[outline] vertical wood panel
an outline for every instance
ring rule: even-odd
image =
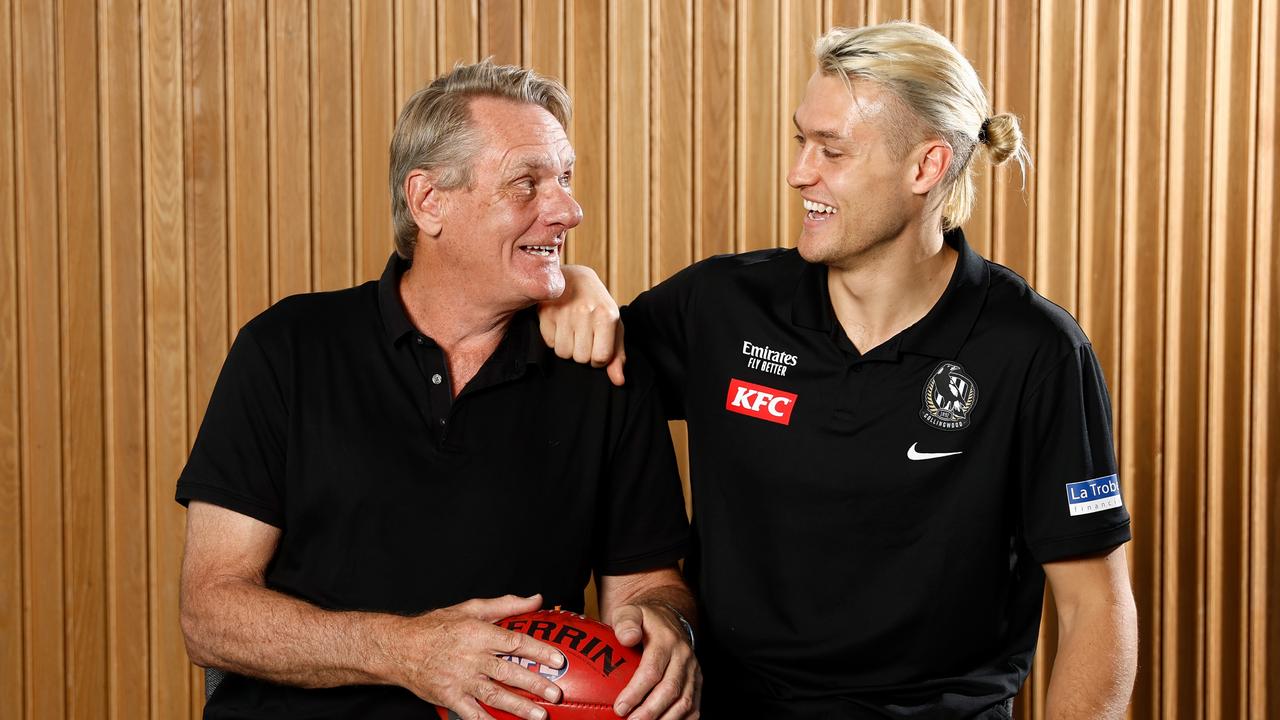
[[[389,5],[382,3],[357,3],[356,10],[358,17],[356,38],[358,63],[357,72],[356,154],[357,234],[359,263],[354,281],[359,282],[379,277],[393,248],[393,233],[388,201],[389,145],[395,121],[391,14]]]
[[[224,51],[224,6],[217,0],[186,0],[183,43],[186,134],[185,152],[186,190],[186,278],[188,321],[192,333],[188,340],[192,374],[187,387],[189,407],[196,410],[184,417],[192,434],[209,396],[229,346],[228,257],[227,149],[226,58]]]
[[[1068,0],[1046,0],[1041,4],[1040,25],[1039,86],[1044,89],[1039,96],[1039,154],[1037,172],[1039,181],[1037,203],[1036,287],[1039,292],[1073,313],[1077,313],[1079,172],[1081,29],[1079,4]]]
[[[735,218],[736,164],[733,149],[737,126],[735,109],[737,84],[731,79],[736,77],[736,55],[735,32],[737,5],[730,0],[697,0],[694,12],[694,127],[693,134],[694,169],[692,180],[694,184],[694,257],[698,259],[734,250],[736,233]]]
[[[824,14],[828,27],[857,27],[862,25],[866,22],[867,14],[867,0],[825,0]]]
[[[651,171],[649,102],[650,82],[650,34],[636,29],[649,27],[650,0],[633,0],[611,6],[609,20],[609,129],[609,189],[609,284],[616,298],[625,303],[649,286],[650,271],[649,252],[651,198],[648,191]]]
[[[811,50],[821,31],[821,0],[794,0],[783,4],[781,9],[780,52],[781,69],[777,123],[773,133],[775,145],[779,148],[778,165],[772,173],[779,197],[779,223],[776,232],[776,244],[794,248],[801,227],[804,211],[800,193],[787,184],[786,177],[796,151],[796,145],[791,139],[796,132],[791,117],[803,98],[807,82],[816,69],[816,61]]]
[[[101,266],[98,177],[97,41],[95,15],[63,0],[57,7],[59,167],[59,254],[60,260],[63,429],[63,503],[66,682],[67,717],[97,718],[106,702],[106,662],[104,518],[105,514],[103,452]]]
[[[1132,516],[1133,543],[1129,553],[1139,624],[1139,671],[1130,708],[1134,718],[1158,717],[1160,706],[1163,637],[1160,631],[1163,612],[1161,572],[1163,510],[1162,453],[1164,374],[1165,245],[1159,239],[1166,237],[1168,85],[1166,71],[1169,55],[1169,16],[1166,3],[1155,0],[1127,5],[1125,66],[1123,220],[1122,334],[1118,393],[1113,393],[1120,451],[1119,460],[1125,499]]]
[[[313,268],[311,199],[314,181],[311,170],[309,11],[308,0],[276,0],[267,4],[268,48],[268,187],[271,282],[271,301],[307,291],[312,287]]]
[[[604,4],[591,0],[570,0],[568,11],[568,40],[566,84],[574,103],[574,113],[568,132],[576,154],[573,188],[584,214],[583,222],[568,235],[566,258],[572,262],[590,266],[608,283],[609,178],[608,173],[610,159],[609,135],[607,55],[608,19]]]
[[[340,289],[352,285],[354,266],[354,240],[352,114],[351,6],[349,2],[321,2],[312,0],[310,11],[311,38],[312,218],[313,287],[318,290]]]
[[[437,4],[437,22],[436,27],[438,35],[437,46],[440,55],[437,60],[438,72],[444,72],[451,68],[458,62],[471,63],[480,60],[479,53],[478,0],[439,0]]]
[[[101,123],[101,168],[104,319],[104,397],[106,417],[107,549],[108,694],[107,716],[115,720],[146,717],[148,709],[148,639],[146,446],[143,319],[142,156],[139,13],[137,2],[105,2],[100,8],[99,36]]]
[[[737,143],[737,251],[753,250],[777,245],[778,199],[774,184],[778,166],[779,148],[776,141],[779,124],[785,120],[778,117],[780,68],[778,19],[780,10],[778,0],[764,0],[740,5],[738,14]]]
[[[1164,424],[1165,492],[1163,654],[1162,683],[1164,694],[1162,711],[1168,717],[1197,718],[1204,717],[1205,621],[1203,609],[1205,522],[1205,491],[1206,376],[1208,251],[1209,153],[1212,110],[1212,36],[1203,30],[1213,22],[1204,4],[1179,2],[1172,5],[1170,80],[1168,231],[1166,285],[1178,291],[1169,293],[1166,321]]]
[[[912,21],[927,25],[945,36],[955,39],[952,30],[952,9],[950,0],[910,0],[909,16]],[[982,11],[991,7],[988,3],[970,3],[971,8],[960,8],[971,12],[975,10]],[[989,78],[990,74],[981,74],[982,79]],[[971,62],[975,61],[972,56],[968,56]]]
[[[993,105],[998,112],[1009,112],[1019,116],[1023,137],[1036,168],[1028,168],[1026,179],[1014,168],[993,172],[993,224],[992,257],[1021,275],[1035,286],[1035,262],[1038,173],[1043,164],[1036,138],[1039,128],[1037,113],[1039,89],[1037,67],[1039,62],[1038,43],[1039,18],[1037,8],[1029,3],[998,4],[996,11],[996,66],[1000,69],[991,85],[994,89]]]
[[[867,24],[881,23],[897,19],[906,19],[910,17],[910,0],[867,0]]]
[[[565,0],[523,0],[522,47],[521,63],[543,74],[563,81],[565,72]]]
[[[23,527],[20,446],[22,438],[19,410],[20,406],[19,351],[18,245],[14,162],[16,145],[12,111],[0,111],[0,335],[10,340],[0,344],[0,706],[10,708],[18,718],[24,716],[24,628]],[[14,98],[11,0],[0,0],[0,97]]]
[[[435,27],[436,17],[434,0],[396,0],[395,42],[396,66],[395,70],[397,91],[395,105],[398,111],[412,94],[427,83],[436,75],[437,49]]]
[[[693,8],[691,0],[670,0],[652,5],[655,46],[652,52],[652,72],[653,160],[651,193],[654,197],[651,221],[652,232],[647,241],[652,250],[652,265],[647,284],[653,285],[692,263],[693,218],[692,139]]]
[[[952,23],[951,36],[957,48],[973,65],[992,100],[991,114],[1016,111],[996,104],[994,79],[998,74],[994,63],[995,49],[995,3],[958,3],[953,16],[948,16]],[[993,234],[992,217],[994,202],[991,165],[976,151],[970,163],[975,176],[976,199],[970,219],[964,224],[966,239],[975,251],[988,258],[993,257]]]
[[[1078,319],[1089,337],[1113,391],[1119,377],[1120,339],[1120,274],[1122,262],[1122,247],[1120,205],[1123,173],[1123,105],[1120,99],[1124,97],[1123,46],[1125,16],[1121,4],[1103,0],[1085,3],[1082,41],[1089,52],[1083,53],[1082,84],[1080,185],[1088,190],[1079,194],[1080,255]]]
[[[1208,597],[1205,610],[1214,631],[1207,635],[1207,718],[1243,718],[1248,698],[1247,646],[1248,574],[1249,500],[1247,478],[1249,468],[1251,348],[1252,249],[1255,116],[1257,20],[1253,0],[1223,0],[1217,4],[1213,102],[1216,111],[1213,124],[1211,185],[1210,300],[1209,416],[1215,420],[1208,441]]]
[[[188,445],[186,264],[184,230],[183,38],[181,8],[163,0],[145,0],[143,20],[143,160],[145,211],[145,254],[147,430],[147,470],[149,557],[150,652],[150,712],[153,719],[187,716],[192,687],[177,613],[177,592],[181,560],[184,514],[173,501],[173,485],[185,460]]]
[[[59,296],[57,139],[53,5],[29,0],[19,2],[14,10],[15,69],[16,100],[14,108],[17,160],[15,185],[25,190],[18,196],[19,345],[22,392],[21,403],[22,457],[36,459],[22,465],[24,537],[25,660],[27,683],[25,703],[28,717],[42,719],[64,717],[64,684],[40,679],[65,677],[63,623],[64,618],[61,425]]]
[[[1258,119],[1254,272],[1255,270],[1253,378],[1253,457],[1251,478],[1252,522],[1250,601],[1249,714],[1256,717],[1280,718],[1280,689],[1273,680],[1280,672],[1280,594],[1274,590],[1280,586],[1280,491],[1275,486],[1275,479],[1280,476],[1280,364],[1274,361],[1280,353],[1280,262],[1276,244],[1280,234],[1280,119],[1280,56],[1264,49],[1275,48],[1280,41],[1280,3],[1263,3],[1260,21]]]
[[[480,24],[479,53],[481,57],[492,57],[495,62],[505,64],[518,64],[522,62],[521,34],[522,30],[521,9],[521,0],[482,0],[479,6]]]
[[[269,187],[268,118],[267,66],[266,3],[262,0],[244,0],[229,4],[226,9],[227,21],[226,63],[227,69],[227,200],[230,219],[228,249],[230,332],[234,331],[268,306],[270,296]]]

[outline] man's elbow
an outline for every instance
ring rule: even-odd
[[[210,603],[209,593],[202,589],[193,588],[184,583],[180,595],[180,624],[187,654],[192,663],[201,667],[216,667],[216,657],[213,647],[214,627],[217,623],[210,609],[214,603]]]

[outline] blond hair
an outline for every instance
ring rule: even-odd
[[[943,229],[955,228],[968,219],[974,205],[975,185],[971,160],[981,145],[990,164],[999,165],[1013,159],[1025,175],[1029,159],[1016,116],[1005,113],[992,115],[989,98],[974,68],[949,40],[925,25],[904,21],[897,21],[859,28],[834,28],[817,40],[814,50],[821,73],[842,78],[847,83],[857,80],[871,81],[890,91],[918,123],[890,118],[889,123],[900,126],[888,128],[891,143],[904,151],[927,134],[935,134],[951,146],[954,157],[942,181],[931,194],[941,203]]]
[[[390,145],[389,179],[396,251],[403,258],[412,259],[418,231],[404,192],[404,181],[415,168],[435,172],[434,186],[447,190],[470,185],[473,179],[470,158],[476,153],[478,138],[469,109],[470,101],[478,97],[491,97],[536,105],[548,111],[563,126],[567,126],[571,113],[571,99],[562,84],[526,68],[495,64],[488,58],[478,63],[467,65],[459,64],[414,94],[401,110]]]

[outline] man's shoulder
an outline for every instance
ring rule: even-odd
[[[244,328],[261,345],[273,345],[282,341],[323,337],[340,339],[354,328],[368,324],[371,318],[377,318],[376,282],[371,281],[354,287],[332,291],[322,291],[296,294],[280,299],[247,323]]]
[[[780,291],[792,292],[795,284],[787,281],[798,278],[806,264],[796,249],[780,248],[768,248],[746,252],[711,256],[692,265],[685,272],[699,293],[710,292],[746,292],[758,298],[761,293],[770,294]]]
[[[988,260],[991,281],[983,319],[994,330],[1042,352],[1063,354],[1089,344],[1089,339],[1075,318],[1070,312],[1037,292],[1027,281],[1011,269]]]

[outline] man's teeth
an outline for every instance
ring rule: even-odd
[[[821,213],[829,213],[833,214],[837,212],[836,208],[805,199],[803,203],[805,209],[810,212]]]
[[[556,251],[556,245],[546,245],[544,246],[525,246],[521,249],[532,254],[546,256],[553,255]]]

